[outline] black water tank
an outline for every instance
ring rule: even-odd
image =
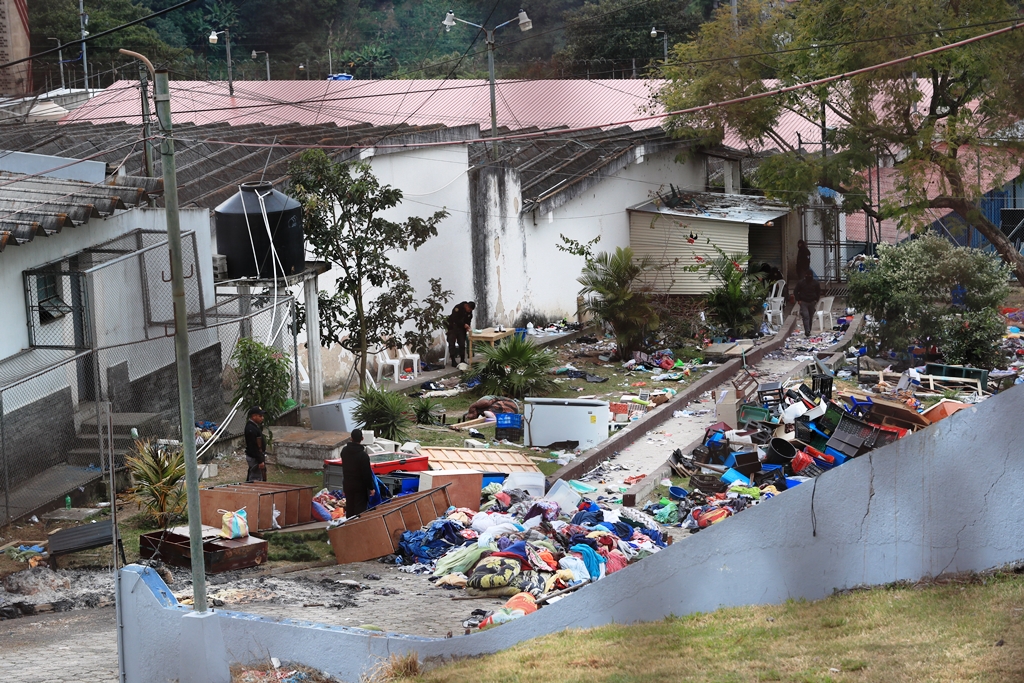
[[[301,273],[304,269],[304,239],[302,227],[302,211],[299,202],[274,189],[270,182],[245,182],[238,193],[218,206],[214,211],[218,253],[226,256],[229,278],[255,277],[268,278],[281,277],[282,266],[285,275],[289,276]],[[260,197],[263,202],[279,264],[274,261],[269,237],[261,208]]]

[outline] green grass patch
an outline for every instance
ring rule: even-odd
[[[566,683],[680,681],[886,682],[895,681],[1024,681],[1024,575],[1005,573],[974,580],[921,587],[882,588],[837,595],[815,602],[792,600],[783,604],[743,607],[631,625],[615,624],[595,629],[570,629],[530,641],[493,655],[458,661],[405,680],[434,683],[477,683],[481,681],[557,681]]]
[[[309,532],[283,533],[279,532],[267,533],[263,535],[269,546],[268,551],[268,561],[297,562],[312,562],[324,560],[333,557],[333,551],[328,543],[327,531],[311,531]]]

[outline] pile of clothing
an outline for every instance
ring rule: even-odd
[[[430,580],[438,586],[464,590],[472,596],[498,596],[511,598],[503,608],[475,622],[480,628],[496,625],[536,610],[538,602],[554,602],[553,593],[598,580],[664,548],[667,540],[664,530],[649,516],[634,510],[613,510],[583,498],[575,509],[562,510],[556,501],[535,497],[519,489],[503,489],[497,483],[483,489],[489,500],[477,511],[452,507],[422,530],[404,532],[399,543],[401,557],[393,560],[408,565],[430,566],[433,570]]]
[[[325,488],[319,491],[313,498],[312,503],[312,515],[316,520],[330,522],[344,520],[345,516],[345,499],[344,492],[340,490],[330,491]]]

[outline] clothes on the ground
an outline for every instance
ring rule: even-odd
[[[340,456],[342,463],[343,485],[346,501],[346,517],[350,518],[367,510],[370,494],[374,487],[374,480],[369,458],[363,444],[349,443],[342,449]]]
[[[265,464],[265,444],[261,426],[249,418],[244,429],[245,449],[248,468],[246,481],[266,481],[266,468],[260,466]]]

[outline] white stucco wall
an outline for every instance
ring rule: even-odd
[[[36,237],[33,241],[19,247],[8,246],[0,255],[0,286],[6,294],[0,301],[0,360],[29,347],[23,271],[60,260],[88,248],[118,237],[136,229],[167,231],[164,210],[144,208],[125,211],[103,218],[94,218],[79,227],[64,229],[61,233],[48,237]],[[182,231],[195,230],[207,305],[213,305],[213,280],[207,209],[181,209],[180,216]],[[122,306],[124,297],[141,297],[137,281],[105,294],[96,304],[117,310]]]

